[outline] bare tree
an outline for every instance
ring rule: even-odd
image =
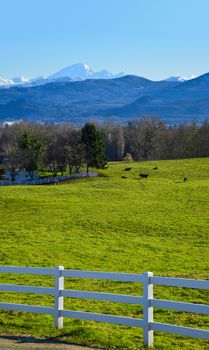
[[[3,149],[4,155],[4,162],[6,170],[10,173],[11,177],[11,180],[14,181],[16,180],[16,177],[22,169],[22,161],[21,163],[22,158],[21,151],[17,140],[12,140],[6,144]]]

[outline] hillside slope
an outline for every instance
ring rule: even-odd
[[[58,186],[25,186],[0,188],[0,210],[1,214],[0,239],[1,264],[8,265],[52,267],[63,264],[65,268],[106,271],[141,273],[145,271],[151,271],[156,275],[208,279],[209,263],[208,257],[209,229],[208,215],[209,209],[209,159],[191,159],[185,160],[131,163],[111,163],[105,173],[107,177],[77,180]],[[35,335],[47,337],[56,336],[60,339],[79,344],[87,344],[112,349],[142,349],[142,331],[138,329],[74,320],[65,320],[65,327],[63,331],[54,330],[52,316],[19,313],[18,319],[15,312],[4,312],[0,313],[1,331],[5,333]],[[135,306],[70,299],[65,301],[65,307],[73,309],[117,314],[138,317],[142,316],[140,306]],[[120,293],[141,295],[141,286],[134,284],[94,281],[82,281],[73,279],[66,281],[66,288]],[[155,339],[156,349],[162,350],[173,349],[203,350],[207,348],[207,342],[158,333]],[[155,298],[204,303],[209,304],[208,292],[155,287]],[[209,329],[208,317],[168,311],[156,310],[156,320],[172,323]],[[53,297],[11,293],[2,295],[2,301],[49,305],[53,302]],[[34,276],[18,276],[12,275],[9,279],[2,275],[2,283],[14,283],[41,284],[45,286],[53,286],[53,280]],[[148,179],[140,179],[139,172],[148,172]],[[132,167],[132,171],[124,172],[126,166]],[[125,174],[127,179],[121,179]],[[182,181],[187,176],[187,182]]]

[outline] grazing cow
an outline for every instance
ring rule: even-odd
[[[140,177],[142,178],[146,178],[150,175],[145,173],[144,173],[140,173]]]
[[[129,171],[133,168],[129,167],[127,168],[125,168],[124,171]]]
[[[127,179],[129,178],[125,176],[121,176],[121,178],[126,179]]]
[[[188,180],[186,176],[183,180],[185,182]]]
[[[153,169],[153,170],[157,170],[158,168],[156,165]]]

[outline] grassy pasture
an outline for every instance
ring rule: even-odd
[[[0,188],[0,247],[1,265],[52,267],[63,264],[65,268],[136,273],[151,271],[156,275],[209,279],[209,159],[193,159],[188,160],[130,163],[110,163],[108,169],[103,171],[106,177],[74,180],[59,186],[24,186]],[[134,328],[76,320],[64,319],[65,326],[63,330],[55,330],[53,326],[53,318],[48,316],[6,311],[0,313],[1,333],[50,337],[75,343],[96,346],[107,349],[143,349],[142,330]],[[127,305],[65,298],[65,308],[136,317],[141,317],[141,306]],[[66,279],[66,288],[132,294],[141,295],[141,285],[115,282],[71,279]],[[158,298],[209,304],[208,292],[188,289],[154,286],[154,296]],[[209,317],[199,315],[155,309],[155,320],[157,321],[209,329]],[[209,349],[209,342],[161,333],[155,333],[155,349]],[[52,297],[27,294],[1,293],[1,301],[25,303],[50,306],[53,302]],[[1,283],[11,283],[48,286],[53,286],[53,279],[37,276],[1,275]],[[146,179],[139,179],[139,172],[147,172],[150,176]],[[125,173],[124,168],[132,166],[132,170]],[[152,169],[158,165],[158,170]],[[184,177],[189,181],[183,182]],[[128,176],[123,180],[121,176]]]

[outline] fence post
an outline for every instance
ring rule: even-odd
[[[63,310],[64,304],[64,298],[60,295],[61,290],[65,289],[64,288],[64,277],[62,276],[62,272],[64,269],[64,267],[62,266],[58,266],[56,270],[55,281],[55,305],[54,320],[54,324],[56,328],[63,328],[63,317],[60,316],[60,311]]]
[[[144,329],[144,346],[151,347],[153,347],[153,332],[150,328],[150,322],[153,322],[153,307],[150,306],[150,300],[153,299],[153,284],[150,283],[150,279],[153,275],[153,273],[151,272],[145,272],[144,275],[144,285],[143,289],[144,303],[143,309]]]

